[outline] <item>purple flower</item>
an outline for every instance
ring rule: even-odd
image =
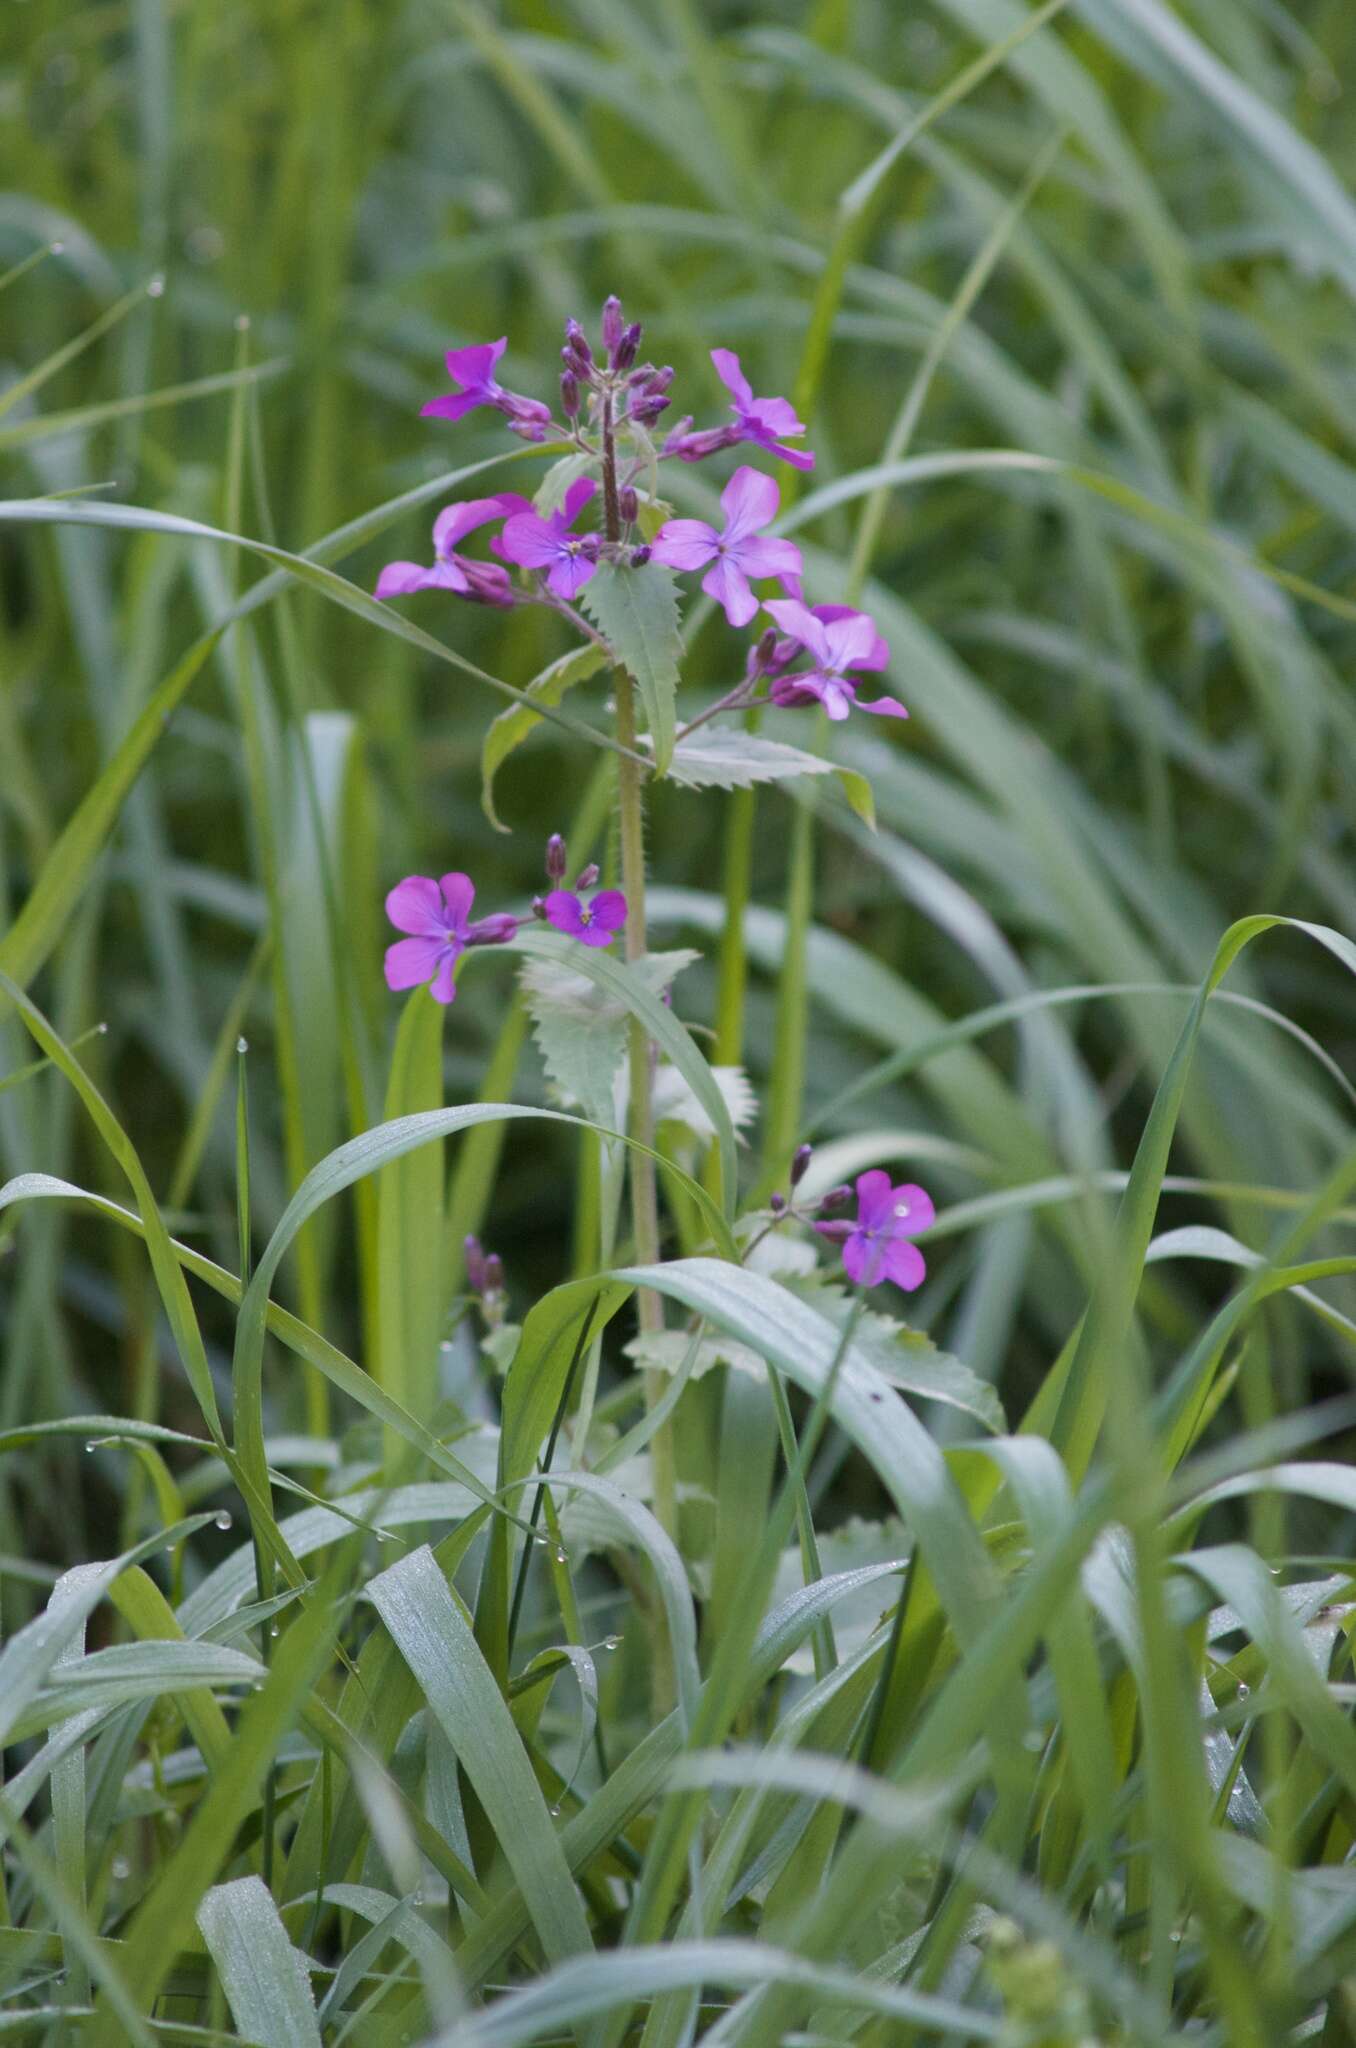
[[[445,1005],[455,998],[454,972],[457,959],[468,946],[503,942],[515,934],[520,920],[508,913],[499,913],[473,923],[470,918],[475,887],[466,873],[451,872],[438,879],[409,875],[386,895],[386,914],[398,930],[411,935],[392,944],[385,953],[385,975],[388,987],[397,992],[429,982],[435,999]]]
[[[878,1168],[860,1175],[856,1182],[858,1213],[855,1225],[845,1222],[816,1223],[818,1234],[841,1244],[844,1267],[853,1283],[871,1288],[887,1278],[906,1292],[920,1287],[927,1271],[923,1257],[910,1239],[933,1224],[935,1212],[931,1197],[914,1183],[892,1187],[888,1173]]]
[[[380,599],[428,589],[444,589],[471,600],[506,607],[513,605],[514,595],[507,572],[494,564],[479,563],[455,552],[455,543],[489,521],[527,506],[528,501],[513,493],[465,502],[445,508],[438,516],[433,525],[434,563],[430,568],[406,561],[391,562],[381,571],[374,594]]]
[[[743,627],[757,614],[758,603],[749,587],[749,578],[798,576],[802,569],[800,550],[790,541],[763,536],[759,531],[775,518],[781,494],[774,480],[745,465],[736,470],[720,496],[726,522],[721,533],[705,522],[689,518],[667,521],[652,543],[653,558],[678,570],[691,571],[710,566],[701,588],[722,605],[731,626]]]
[[[545,896],[543,907],[547,921],[555,928],[592,947],[608,947],[616,932],[624,925],[627,913],[626,897],[618,890],[606,890],[595,894],[587,905],[577,894],[557,889]]]
[[[770,600],[765,607],[785,634],[811,657],[811,669],[778,674],[785,666],[780,647],[772,659],[771,702],[787,708],[818,700],[832,721],[845,720],[854,707],[879,715],[908,717],[907,709],[890,695],[859,705],[849,670],[879,671],[888,664],[889,649],[869,615],[844,606],[820,606],[810,609],[797,599]]]
[[[513,430],[529,441],[541,441],[551,421],[550,409],[545,404],[504,390],[494,378],[493,372],[506,347],[506,337],[495,342],[475,345],[447,352],[445,360],[448,372],[460,390],[434,398],[422,407],[420,415],[456,421],[477,407],[489,406],[504,414]]]
[[[788,400],[781,398],[756,399],[733,351],[715,348],[710,354],[718,374],[733,399],[734,424],[695,433],[688,432],[690,421],[683,421],[666,440],[663,452],[689,462],[700,460],[723,447],[751,441],[801,470],[812,470],[816,461],[812,452],[785,446],[783,437],[800,438],[807,430]]]
[[[518,565],[545,572],[547,585],[559,597],[571,601],[596,572],[598,553],[597,536],[575,536],[571,530],[581,511],[599,490],[595,480],[581,478],[572,483],[565,495],[563,506],[545,518],[528,509],[507,520],[500,538],[492,544],[500,555]]]

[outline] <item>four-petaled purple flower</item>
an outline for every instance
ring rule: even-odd
[[[726,520],[722,533],[699,519],[671,519],[660,529],[652,544],[652,559],[684,572],[709,567],[701,588],[722,605],[730,625],[742,628],[755,616],[759,605],[749,586],[749,579],[796,577],[802,573],[801,553],[794,543],[759,533],[776,515],[781,494],[775,481],[749,466],[737,468],[720,497]]]
[[[709,353],[719,376],[732,396],[733,424],[692,433],[690,417],[683,420],[668,436],[662,452],[692,463],[726,447],[749,441],[776,455],[800,470],[811,470],[816,460],[810,450],[786,447],[784,437],[800,438],[807,430],[790,401],[783,398],[756,398],[741,368],[739,358],[730,350],[718,348]]]
[[[501,557],[528,568],[546,571],[546,584],[560,598],[571,601],[596,572],[600,544],[596,535],[575,536],[571,530],[581,511],[599,490],[595,480],[582,478],[569,485],[562,506],[545,518],[529,509],[507,520],[501,536],[491,544]]]
[[[591,947],[606,947],[625,922],[627,913],[626,897],[619,890],[600,891],[586,904],[578,894],[559,889],[551,891],[543,900],[545,919],[555,928]]]
[[[774,660],[769,692],[772,703],[789,708],[818,700],[832,721],[845,720],[854,706],[870,713],[905,718],[909,713],[899,701],[888,694],[870,702],[857,702],[856,685],[846,672],[850,670],[880,671],[888,664],[889,649],[869,615],[844,606],[818,606],[810,609],[797,599],[770,600],[765,607],[785,634],[809,655],[813,664],[808,670],[775,673],[783,664],[780,647]]]
[[[472,923],[470,914],[475,892],[473,883],[464,872],[451,872],[438,879],[409,875],[386,895],[386,913],[397,929],[411,935],[392,944],[385,953],[385,975],[388,987],[397,992],[429,982],[435,1000],[448,1005],[455,997],[454,971],[457,959],[468,946],[501,943],[515,935],[520,919],[503,912]]]
[[[551,421],[550,408],[539,401],[506,391],[495,380],[493,371],[507,347],[506,337],[497,341],[448,351],[445,358],[448,372],[459,390],[434,398],[422,407],[422,416],[456,421],[477,407],[490,406],[503,414],[514,431],[529,441],[541,441]]]
[[[915,1291],[927,1274],[923,1255],[910,1240],[936,1220],[932,1198],[917,1184],[892,1185],[887,1171],[875,1169],[856,1178],[858,1213],[856,1223],[826,1221],[813,1226],[819,1234],[841,1245],[844,1266],[850,1279],[859,1286],[872,1287],[887,1279],[906,1291]]]
[[[406,561],[391,562],[381,572],[374,593],[379,600],[428,589],[444,589],[471,600],[503,607],[513,606],[514,594],[507,571],[494,564],[481,563],[455,552],[455,544],[471,532],[494,519],[531,507],[528,500],[513,492],[470,501],[444,508],[433,524],[434,563],[428,567]]]

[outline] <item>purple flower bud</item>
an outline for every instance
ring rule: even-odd
[[[591,887],[598,881],[600,871],[597,863],[589,863],[579,874],[576,880],[576,889],[586,889]]]
[[[642,543],[631,551],[629,558],[629,565],[633,568],[639,568],[643,566],[651,559],[652,549],[649,543]]]
[[[655,366],[651,363],[646,362],[634,368],[630,373],[627,380],[628,389],[639,392],[645,388],[657,373]]]
[[[779,1192],[773,1192],[770,1197],[769,1206],[773,1214],[779,1216],[785,1212],[787,1207],[786,1198]]]
[[[484,1259],[484,1281],[483,1292],[492,1296],[504,1293],[505,1277],[502,1259],[497,1253],[490,1253]]]
[[[552,884],[558,886],[565,877],[567,865],[566,844],[561,834],[553,833],[548,840],[545,853],[545,872]]]
[[[531,908],[532,916],[536,919],[543,922],[547,921],[547,912],[544,898],[540,896],[533,897]]]
[[[669,365],[655,370],[647,380],[646,393],[650,396],[664,395],[670,389],[674,376],[673,366]]]
[[[635,488],[629,484],[622,487],[619,493],[619,509],[622,520],[628,524],[634,523],[638,515],[638,498]]]
[[[793,1189],[802,1180],[811,1160],[813,1148],[807,1143],[803,1143],[794,1152],[790,1170],[790,1179]]]
[[[820,1199],[819,1210],[821,1215],[831,1214],[852,1206],[855,1199],[853,1188],[845,1184],[839,1184]]]
[[[577,417],[580,409],[580,389],[577,376],[572,368],[566,368],[562,373],[560,381],[562,408],[566,417],[571,420]]]
[[[856,1225],[848,1219],[816,1223],[814,1227],[816,1233],[831,1242],[844,1243],[856,1232]]]
[[[639,323],[632,323],[625,327],[612,353],[612,367],[618,371],[624,371],[630,368],[635,361],[643,331]]]
[[[602,545],[602,537],[597,534],[585,534],[578,541],[578,553],[583,559],[590,562],[596,562],[601,559]]]
[[[775,628],[770,627],[762,633],[751,652],[749,663],[749,671],[751,675],[760,674],[770,669],[773,663],[777,646],[778,636]]]
[[[468,946],[486,945],[504,943],[515,936],[520,920],[511,913],[495,913],[469,926],[466,941]]]
[[[583,328],[572,316],[565,325],[566,345],[562,353],[568,362],[572,359],[579,368],[586,371],[593,363],[592,351]]]
[[[669,408],[671,401],[663,395],[642,396],[631,405],[628,416],[636,425],[646,426],[651,424]]]
[[[464,1252],[467,1282],[471,1292],[478,1295],[484,1292],[486,1281],[486,1261],[478,1238],[471,1233],[464,1240]]]
[[[609,296],[602,309],[601,330],[603,345],[611,356],[621,338],[624,326],[621,303],[615,294]]]

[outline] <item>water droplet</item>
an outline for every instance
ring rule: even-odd
[[[623,1639],[620,1634],[612,1634],[605,1638],[601,1647],[606,1651],[613,1651],[619,1647]]]
[[[53,255],[59,255],[65,253],[65,245],[63,241],[59,240],[55,240],[49,244],[49,253]]]
[[[555,1818],[560,1816],[562,1809],[560,1803],[552,1803],[549,1808],[549,1812],[551,1817]]]
[[[384,1528],[377,1528],[375,1532],[378,1542],[392,1542],[397,1540],[395,1533]]]
[[[242,1035],[237,1038],[236,1047],[238,1055],[244,1055],[248,1052],[249,1048],[247,1039]]]
[[[270,1626],[268,1632],[270,1637],[274,1639],[280,1638],[281,1630],[280,1624],[275,1620]]]
[[[154,299],[158,299],[163,295],[165,288],[165,281],[163,277],[158,276],[151,279],[146,287],[148,296]]]
[[[227,1510],[221,1510],[214,1518],[215,1527],[219,1530],[225,1531],[230,1530],[233,1525],[233,1519],[231,1513]]]
[[[101,1021],[95,1026],[96,1035],[107,1035],[109,1028],[107,1021]]]
[[[236,332],[243,333],[250,332],[251,320],[247,313],[241,313],[236,316],[234,323]]]
[[[96,1448],[96,1444],[92,1441],[87,1441],[84,1446],[84,1449],[87,1454],[92,1454]]]
[[[534,1535],[532,1540],[537,1547],[544,1548],[549,1547],[549,1537],[539,1533]]]
[[[112,1859],[110,1867],[112,1877],[119,1882],[126,1880],[131,1874],[131,1866],[129,1861],[126,1857],[119,1855]]]
[[[558,1565],[565,1565],[568,1561],[567,1553],[563,1546],[557,1546],[555,1553],[555,1560]]]

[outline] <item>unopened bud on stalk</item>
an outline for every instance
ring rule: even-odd
[[[491,1296],[502,1294],[505,1284],[505,1277],[502,1259],[497,1253],[490,1253],[484,1259],[484,1293]]]
[[[464,1239],[464,1253],[467,1282],[472,1293],[479,1295],[486,1290],[486,1260],[477,1236],[471,1234]]]
[[[565,842],[561,834],[553,833],[548,840],[545,852],[545,871],[549,880],[558,886],[564,879],[567,867],[567,855]]]
[[[820,1215],[830,1215],[851,1207],[855,1198],[853,1189],[848,1184],[840,1184],[820,1199],[819,1208]]]
[[[567,419],[573,420],[578,416],[580,409],[580,388],[577,376],[572,368],[566,368],[561,374],[560,385],[562,408]]]
[[[540,896],[535,896],[532,902],[531,909],[534,918],[543,922],[547,921],[547,913],[544,899]]]
[[[583,371],[587,371],[593,363],[592,350],[582,327],[576,319],[570,317],[565,326],[566,344],[562,353],[568,362],[572,361]]]
[[[638,568],[643,566],[651,559],[652,549],[648,543],[643,543],[632,550],[629,559],[629,565],[633,568]]]
[[[812,1156],[812,1147],[806,1142],[798,1147],[793,1155],[790,1171],[790,1181],[793,1188],[797,1186],[803,1178]]]
[[[768,627],[761,635],[752,652],[751,668],[754,673],[761,673],[770,668],[773,662],[778,642],[778,635],[775,628]]]
[[[626,485],[621,488],[618,497],[619,510],[622,520],[628,524],[634,524],[638,515],[638,498],[634,486]]]
[[[596,863],[591,863],[581,870],[576,880],[576,889],[585,889],[591,887],[599,878],[600,869]]]
[[[602,309],[601,328],[602,341],[611,358],[622,335],[624,326],[621,303],[615,294],[609,296]]]
[[[779,1192],[773,1192],[769,1199],[769,1207],[774,1215],[779,1216],[785,1212],[787,1207],[786,1198]]]
[[[642,335],[642,329],[639,323],[632,323],[625,327],[612,353],[612,366],[618,371],[625,371],[634,364]]]

